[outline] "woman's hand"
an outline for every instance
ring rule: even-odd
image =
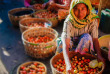
[[[49,5],[51,5],[55,3],[53,0],[51,1],[49,1]]]
[[[48,10],[53,11],[57,11],[58,10],[58,6],[57,8],[56,3],[54,3],[48,7]]]
[[[105,60],[101,55],[97,55],[98,61],[100,61],[104,63],[105,65]]]
[[[74,72],[72,68],[71,67],[68,71],[67,69],[67,74],[74,74]]]

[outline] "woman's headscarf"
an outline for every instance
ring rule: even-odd
[[[78,29],[85,27],[85,26],[93,21],[93,19],[99,18],[97,15],[92,13],[92,9],[94,8],[92,8],[90,0],[72,0],[70,7],[69,14],[67,18],[67,22],[69,20],[73,25],[75,28],[80,28]],[[88,6],[89,13],[86,17],[85,19],[81,20],[76,17],[73,11],[73,9],[75,6],[76,5],[79,3],[83,3],[87,6]]]

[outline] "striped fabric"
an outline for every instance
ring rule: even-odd
[[[80,29],[76,28],[72,25],[70,21],[66,21],[65,19],[63,30],[63,33],[65,33],[65,36],[63,36],[67,38],[80,36],[85,33],[89,33],[92,37],[93,38],[98,38],[98,24],[97,26],[98,22],[96,18],[94,21],[93,19],[93,22],[89,24],[88,24],[83,28]]]

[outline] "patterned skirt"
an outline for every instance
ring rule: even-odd
[[[88,53],[91,54],[95,55],[95,52],[94,51],[92,37],[87,33],[84,34],[79,37],[75,37],[71,39],[70,44],[70,49],[68,50],[78,52],[82,54]],[[57,49],[56,54],[62,52],[63,51],[62,44],[61,37],[57,39]],[[72,42],[71,43],[71,41],[72,41]]]

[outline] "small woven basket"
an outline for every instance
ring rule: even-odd
[[[42,27],[43,28],[35,28],[29,29],[23,32],[22,35],[22,39],[25,49],[26,53],[31,56],[35,58],[38,58],[43,59],[44,57],[44,59],[51,56],[55,53],[57,45],[56,44],[56,40],[58,36],[58,34],[54,29],[50,28],[46,28]],[[47,36],[52,38],[53,40],[49,42],[45,43],[32,43],[27,41],[27,38],[30,37],[35,37],[36,36]]]
[[[28,29],[32,28],[34,27],[29,27],[24,24],[28,23],[32,23],[39,22],[44,23],[45,26],[43,27],[51,27],[52,25],[51,21],[45,20],[47,19],[35,18],[26,18],[22,19],[19,23],[20,27],[20,31],[23,32]]]
[[[59,53],[59,54],[53,56],[51,60],[50,59],[50,63],[52,71],[53,74],[65,74],[62,72],[60,72],[53,67],[54,64],[56,64],[54,63],[58,61],[58,59],[65,59],[63,57],[63,53]],[[86,54],[82,55],[79,53],[72,51],[71,52],[70,50],[69,55],[71,59],[72,57],[77,56],[78,58],[85,57],[87,59],[88,59],[92,60],[98,58],[90,54]],[[103,71],[105,67],[105,65],[104,66],[103,64],[102,69],[99,73],[96,74],[102,74]]]
[[[17,70],[17,74],[20,74],[20,67],[23,66],[27,66],[33,63],[38,63],[44,66],[45,70],[46,71],[42,74],[47,74],[47,70],[46,66],[42,63],[37,61],[29,61],[31,62],[26,62],[20,65]]]
[[[23,7],[21,8],[17,8],[11,9],[8,13],[9,20],[10,20],[14,27],[18,27],[19,25],[19,21],[24,18],[31,17],[33,16],[34,10],[30,8],[27,8]],[[33,13],[19,16],[12,15],[17,12],[24,11],[25,10],[32,10],[33,12]]]
[[[50,20],[52,23],[52,27],[56,27],[58,24],[58,15],[57,17],[51,18],[44,18]],[[39,18],[41,18],[36,15],[36,13],[38,13],[46,11],[48,12],[48,10],[47,10],[41,9],[43,10],[39,10],[34,13],[34,17]]]

